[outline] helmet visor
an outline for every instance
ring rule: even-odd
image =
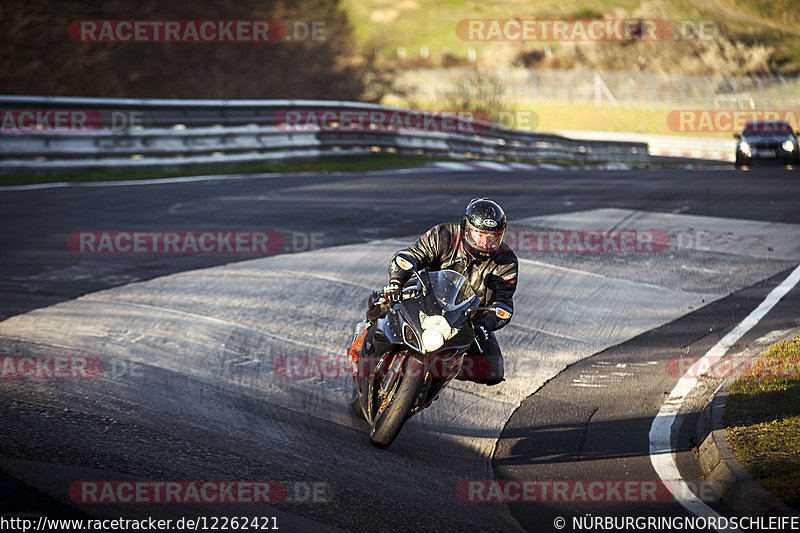
[[[465,234],[466,239],[470,246],[475,249],[482,252],[496,252],[500,247],[504,237],[505,230],[495,231],[483,230],[467,226]]]

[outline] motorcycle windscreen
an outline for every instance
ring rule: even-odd
[[[464,311],[472,306],[477,306],[478,299],[471,287],[464,276],[452,270],[442,270],[429,273],[430,284],[434,298],[443,311],[449,323],[454,326],[464,320]]]

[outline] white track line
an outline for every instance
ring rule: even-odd
[[[477,161],[466,163],[471,166],[477,170],[488,170],[504,172],[510,172],[514,170],[508,165],[491,161]]]
[[[665,287],[654,284],[621,278],[613,278],[600,273],[552,264],[531,259],[523,258],[518,257],[518,262],[523,263],[527,263],[546,268],[582,275],[616,281],[623,283],[634,284],[638,286],[642,286],[660,290],[666,290]]]
[[[181,183],[190,183],[240,179],[271,179],[281,177],[284,175],[275,173],[277,174],[226,174],[195,176],[190,176],[133,180],[103,181],[91,182],[60,182],[4,186],[0,187],[0,191],[21,191],[47,189],[71,187],[84,187],[88,188],[105,187],[121,187],[130,186],[161,185]]]
[[[302,272],[283,269],[270,269],[270,273],[277,273],[283,275],[298,277],[311,277],[348,285],[372,291],[378,290],[379,287],[375,285],[371,285],[348,281],[340,278],[307,272]]]
[[[342,353],[328,349],[328,348],[260,330],[244,325],[215,317],[162,306],[141,303],[108,299],[103,297],[88,297],[75,300],[76,301],[109,305],[133,307],[177,315],[189,318],[197,319],[247,331],[283,342],[290,343],[322,351],[334,355],[340,356]]]
[[[144,179],[85,182],[78,181],[72,182],[58,182],[18,185],[0,186],[0,192],[11,191],[24,191],[76,187],[86,187],[90,188],[105,187],[117,187],[193,183],[215,181],[270,179],[289,177],[302,177],[333,176],[358,173],[356,170],[352,172],[334,172],[325,174],[321,172],[288,172],[241,174],[221,174]],[[390,169],[364,172],[365,175],[383,175],[417,173],[430,173],[437,172],[437,169],[430,167],[412,167],[414,168]]]
[[[649,448],[651,463],[659,476],[678,502],[689,511],[697,516],[707,517],[719,517],[720,515],[701,500],[692,492],[686,482],[682,479],[675,460],[671,436],[673,431],[678,429],[677,416],[684,402],[689,396],[698,381],[697,377],[702,364],[704,369],[715,364],[740,338],[757,324],[800,280],[800,265],[780,285],[771,291],[763,302],[740,323],[714,346],[681,377],[652,423],[649,434],[650,444]]]
[[[434,163],[436,167],[457,171],[473,171],[477,169],[461,162],[441,161]]]
[[[544,262],[526,258],[518,258],[518,262],[531,264],[542,267],[576,274],[605,279],[609,279],[608,276],[599,273],[567,267]]]

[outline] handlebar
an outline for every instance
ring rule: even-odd
[[[407,287],[402,290],[402,294],[401,298],[403,300],[416,297],[419,293],[419,290],[415,287]],[[385,296],[383,291],[381,289],[377,294],[376,298],[373,303],[376,304],[380,302],[381,300],[385,301],[389,301]]]
[[[421,291],[419,286],[413,286],[404,288],[401,293],[401,300],[417,297],[421,292],[424,293],[424,284]],[[492,307],[478,307],[466,310],[465,309],[465,314],[469,315],[479,311],[493,311],[496,309]],[[382,301],[386,302],[389,301],[385,296],[383,291],[379,290],[373,304],[377,304]],[[472,342],[478,354],[482,355],[483,351],[482,347],[476,338]]]

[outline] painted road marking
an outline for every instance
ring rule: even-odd
[[[183,176],[167,178],[160,178],[88,182],[59,182],[0,186],[0,192],[9,191],[24,191],[61,188],[78,187],[96,188],[101,187],[118,187],[152,185],[158,185],[238,180],[269,179],[292,177],[303,177],[334,176],[348,174],[350,172],[335,172],[328,174],[313,172],[280,172],[276,173],[254,174],[221,174],[194,176]],[[358,174],[373,175],[402,174],[411,173],[415,174],[436,172],[440,170],[430,167],[416,167],[401,169],[390,169],[378,171],[370,171]],[[359,173],[355,171],[351,173]]]
[[[730,332],[726,335],[687,371],[679,380],[652,423],[649,435],[651,463],[659,476],[681,505],[696,516],[709,517],[720,517],[720,515],[701,500],[691,491],[687,483],[682,479],[676,463],[671,439],[672,431],[677,429],[677,415],[685,400],[690,394],[699,380],[693,376],[697,376],[701,366],[707,368],[715,364],[740,338],[757,324],[800,280],[800,264],[781,284],[770,292],[764,301]],[[727,531],[740,531],[736,529]]]

